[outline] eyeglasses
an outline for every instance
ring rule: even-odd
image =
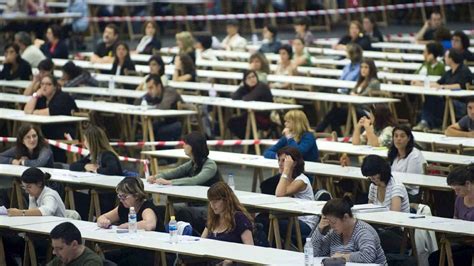
[[[122,201],[126,200],[130,195],[121,194],[117,194],[117,198]]]

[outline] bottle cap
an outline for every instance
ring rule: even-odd
[[[129,209],[134,211],[135,210],[134,207],[129,207],[131,208]]]
[[[171,220],[175,220],[175,216],[171,216],[170,219]]]

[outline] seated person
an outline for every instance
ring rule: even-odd
[[[147,90],[146,81],[150,75],[157,75],[161,77],[161,81],[163,86],[167,86],[168,82],[167,76],[165,74],[165,65],[160,55],[152,55],[148,61],[148,64],[150,69],[149,74],[145,76],[143,82],[139,84],[136,90]]]
[[[254,245],[252,233],[253,231],[253,224],[251,216],[243,205],[241,204],[231,188],[226,183],[221,181],[216,183],[210,187],[207,193],[207,197],[209,201],[208,207],[207,224],[201,236],[203,238],[213,239],[222,241],[238,243],[250,245]]]
[[[34,75],[33,79],[31,83],[25,90],[23,93],[25,95],[31,95],[36,92],[40,88],[40,84],[42,79],[45,75],[53,75],[54,68],[54,64],[52,60],[48,58],[41,61],[38,65],[38,74]]]
[[[58,82],[54,76],[47,74],[42,78],[40,88],[31,98],[26,104],[23,111],[27,114],[44,115],[48,116],[59,115],[65,115],[70,116],[73,112],[78,110],[75,100],[68,94],[63,92]],[[73,123],[57,123],[55,124],[47,124],[42,126],[42,130],[46,138],[55,140],[64,139],[66,133],[70,134],[74,138],[76,130],[76,125]],[[66,163],[66,156],[64,151],[53,146],[54,161]]]
[[[69,2],[65,12],[76,13],[80,13],[81,15],[80,17],[70,18],[65,18],[61,23],[62,28],[64,33],[68,36],[71,47],[73,47],[73,50],[85,50],[86,48],[84,41],[84,34],[89,28],[89,21],[88,17],[90,13],[88,7],[87,0],[75,0]]]
[[[44,167],[53,168],[53,155],[49,145],[44,138],[40,129],[36,126],[32,124],[24,124],[17,130],[16,145],[13,147],[0,153],[0,164],[22,165],[32,167]]]
[[[179,50],[177,55],[188,55],[191,59],[193,63],[194,65],[195,63],[196,55],[195,53],[194,46],[195,41],[191,33],[187,31],[182,31],[184,32],[180,32],[175,35],[176,40],[176,44]],[[175,59],[173,59],[174,63]]]
[[[209,152],[205,136],[198,132],[192,132],[184,137],[184,144],[183,148],[185,153],[191,160],[172,170],[158,173],[156,176],[151,176],[147,181],[151,183],[155,183],[163,185],[195,185],[210,186],[222,179],[217,167],[217,164],[212,160],[208,158]]]
[[[15,44],[17,44],[18,45],[20,49],[21,57],[25,60],[34,68],[38,67],[39,63],[45,59],[46,59],[46,57],[43,53],[38,47],[33,44],[30,34],[24,31],[21,31],[16,33],[14,37],[15,39]]]
[[[119,37],[119,32],[117,26],[113,24],[108,24],[105,28],[103,33],[103,37],[101,42],[97,44],[93,54],[90,59],[92,63],[113,63],[115,54],[115,47],[118,41]]]
[[[80,231],[72,222],[64,222],[54,227],[50,234],[52,251],[55,256],[47,265],[48,266],[75,265],[84,265],[99,266],[103,265],[103,262],[99,255],[84,245]]]
[[[280,56],[280,59],[278,63],[277,67],[274,73],[276,75],[282,75],[291,76],[295,74],[296,73],[296,69],[294,69],[291,61],[293,56],[292,46],[285,44],[280,47],[278,52]],[[283,89],[290,89],[292,84],[288,83],[274,82],[269,84],[270,88]]]
[[[362,26],[360,22],[358,21],[353,20],[350,24],[348,30],[348,34],[342,37],[339,41],[333,48],[337,50],[346,50],[346,45],[349,44],[357,44],[364,50],[372,50],[370,38],[364,34]]]
[[[314,36],[312,34],[309,29],[310,25],[310,19],[307,17],[299,17],[295,19],[294,25],[295,35],[295,39],[303,39],[305,44],[308,46],[312,45],[314,40]]]
[[[273,97],[270,89],[267,84],[263,83],[259,81],[257,73],[255,71],[249,70],[244,72],[242,84],[232,96],[232,100],[255,101],[273,102]],[[230,131],[232,133],[241,139],[245,139],[245,133],[247,122],[247,113],[245,112],[244,114],[230,118],[227,124]],[[255,115],[257,124],[257,128],[265,130],[269,129],[271,125],[270,114],[267,112],[257,112]]]
[[[474,181],[474,163],[469,165],[458,166],[450,172],[447,178],[447,183],[454,190],[456,197],[454,208],[454,219],[459,219],[474,222],[474,189],[472,189]],[[471,242],[470,244],[467,240],[464,244],[461,240],[461,243],[454,243],[451,245],[451,249],[454,265],[458,266],[471,266],[472,254],[474,254],[474,249]],[[436,251],[429,256],[429,261],[430,265],[439,265],[440,251]]]
[[[342,199],[330,199],[324,206],[322,210],[322,218],[312,236],[311,240],[314,250],[314,256],[319,257],[331,256],[332,257],[343,257],[347,262],[364,263],[375,263],[381,265],[386,265],[386,257],[382,248],[380,239],[373,227],[366,223],[353,217],[351,207],[353,206],[351,200],[346,197]]]
[[[57,25],[52,25],[48,27],[46,33],[46,37],[47,41],[40,40],[36,40],[34,43],[40,45],[40,48],[44,55],[49,58],[55,58],[68,59],[69,55],[69,50],[65,40],[61,39],[61,27]]]
[[[346,56],[351,62],[343,68],[339,80],[343,80],[356,81],[360,78],[360,69],[361,63],[363,59],[363,51],[361,47],[357,44],[347,44],[346,47]],[[336,92],[341,93],[349,94],[349,88],[340,88]]]
[[[278,31],[277,27],[276,27],[272,25],[266,25],[263,29],[263,43],[258,51],[263,54],[268,53],[278,53],[279,50],[281,46],[281,41],[277,38]]]
[[[451,33],[449,29],[442,27],[438,29],[437,29],[434,34],[434,41],[439,43],[443,46],[444,50],[447,50],[452,48],[451,43]]]
[[[231,19],[233,20],[228,20],[226,23],[226,28],[227,36],[222,40],[221,45],[225,50],[232,51],[246,51],[247,40],[239,35],[239,23],[237,20]]]
[[[175,56],[175,67],[172,79],[174,81],[180,81],[195,82],[196,80],[196,73],[195,64],[193,63],[193,59],[187,54],[181,54]]]
[[[32,70],[30,64],[26,61],[20,56],[20,49],[18,45],[11,43],[4,46],[4,52],[5,58],[3,62],[3,68],[0,73],[0,80],[31,80],[32,76]]]
[[[446,129],[445,134],[446,136],[457,137],[463,137],[474,138],[474,97],[469,97],[466,102],[467,104],[467,114],[456,123],[451,125]]]
[[[155,54],[159,54],[161,47],[161,43],[157,36],[159,30],[157,25],[155,21],[148,21],[143,24],[144,31],[144,35],[141,39],[137,46],[136,52],[139,54],[147,54],[151,55]]]
[[[293,69],[297,69],[298,66],[310,66],[311,64],[311,57],[305,47],[305,43],[304,39],[300,38],[298,38],[293,40],[292,44],[293,50],[292,65]]]
[[[450,49],[445,55],[445,62],[451,68],[445,72],[437,82],[431,82],[429,87],[443,90],[466,90],[466,84],[472,84],[472,74],[468,67],[463,64],[463,56],[454,49]],[[422,128],[439,127],[442,121],[442,112],[437,112],[435,116],[436,110],[444,110],[439,106],[444,106],[444,98],[438,97],[437,103],[426,102],[429,100],[426,100],[424,106],[427,105],[433,108],[431,109],[426,108],[426,112],[430,112],[434,122],[432,126],[426,123],[420,127],[415,127],[414,130]],[[453,100],[454,110],[455,108],[456,117],[463,117],[465,110],[465,104],[458,100]]]
[[[130,72],[135,72],[135,63],[131,60],[130,56],[130,52],[129,48],[127,44],[123,42],[118,42],[115,47],[115,56],[111,71],[109,72],[113,75],[129,75],[132,73]]]
[[[63,76],[59,82],[63,84],[62,87],[74,87],[85,86],[98,87],[99,83],[88,71],[74,64],[73,61],[68,61],[62,68]]]
[[[352,145],[369,145],[373,147],[389,147],[392,140],[392,133],[393,129],[397,124],[397,122],[390,110],[385,104],[377,104],[373,109],[369,116],[365,116],[360,119],[358,123],[355,127],[352,137]],[[365,130],[361,133],[362,128]]]
[[[146,101],[148,105],[154,106],[156,108],[166,110],[172,109],[176,110],[177,108],[178,102],[182,102],[181,96],[175,89],[168,87],[162,85],[160,76],[153,74],[148,77],[146,81],[147,94],[144,95],[142,99]],[[154,122],[153,125],[155,136],[160,136],[160,140],[177,140],[181,136],[182,124],[176,117],[167,117]]]
[[[409,199],[407,191],[404,185],[397,179],[392,176],[391,171],[391,167],[385,159],[377,155],[369,155],[364,158],[361,167],[361,171],[364,176],[368,177],[371,183],[369,188],[368,203],[382,206],[392,211],[410,213],[410,208]],[[399,253],[403,238],[403,233],[399,227],[387,227],[379,226],[377,231],[381,240],[382,247],[385,253]]]
[[[388,158],[391,165],[391,170],[394,172],[410,173],[419,174],[424,174],[423,164],[426,164],[426,160],[420,150],[415,147],[415,140],[410,127],[403,125],[394,126],[392,137],[392,142],[389,148],[388,154]],[[410,185],[406,185],[410,203],[421,203],[421,194],[418,186]]]
[[[161,231],[165,231],[163,225],[160,219],[164,217],[157,217],[155,210],[155,206],[152,201],[148,196],[144,189],[144,185],[140,178],[132,177],[125,177],[117,186],[116,190],[119,201],[119,205],[110,211],[98,217],[97,221],[97,225],[102,228],[107,228],[116,224],[119,229],[128,229],[128,216],[130,208],[134,208],[136,213],[137,230],[153,231],[157,230],[161,226]],[[141,249],[125,248],[119,249],[104,253],[107,259],[115,262],[119,265],[126,265],[139,264],[148,265],[153,264],[155,252]]]
[[[443,27],[443,23],[441,13],[438,11],[433,11],[430,16],[430,19],[425,22],[423,26],[418,32],[415,37],[417,43],[426,43],[430,41],[434,40],[434,32],[438,29],[442,27]]]
[[[197,58],[205,60],[218,61],[218,60],[217,56],[215,56],[212,49],[213,37],[210,35],[201,35],[196,37],[196,41],[195,48]]]
[[[469,50],[470,44],[470,40],[468,36],[462,31],[458,31],[454,32],[451,38],[451,40],[452,48],[462,55],[464,61],[470,61],[470,62],[474,61],[474,54]]]
[[[354,88],[350,93],[352,95],[369,96],[371,91],[376,91],[380,90],[380,82],[377,76],[377,69],[373,60],[365,57],[360,65],[360,71],[358,79],[356,84]],[[344,107],[340,107],[334,106],[326,115],[323,119],[323,121],[318,125],[316,130],[320,132],[324,131],[330,124],[332,129],[340,135],[342,135],[342,130],[341,132],[340,126],[344,125],[347,121],[348,109]],[[358,105],[356,109],[357,115],[359,117],[365,116],[369,113],[370,107],[365,105]],[[338,92],[342,93],[348,91],[347,89],[339,89]]]
[[[376,22],[374,17],[372,16],[367,16],[363,18],[363,31],[368,38],[369,38],[371,43],[381,42],[385,41],[383,35],[379,29]]]
[[[260,82],[267,83],[267,75],[270,74],[270,70],[269,63],[265,56],[261,53],[257,52],[257,53],[252,54],[249,59],[249,70],[255,71],[257,74],[258,78]]]

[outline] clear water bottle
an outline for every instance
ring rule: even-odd
[[[111,76],[109,80],[108,87],[110,90],[116,89],[115,88],[115,83],[114,76]]]
[[[252,43],[255,45],[259,44],[258,43],[258,37],[256,33],[255,32],[252,36]]]
[[[430,80],[428,76],[425,76],[424,81],[424,89],[430,89]]]
[[[213,82],[209,91],[209,97],[213,98],[212,99],[216,97],[217,95],[217,91],[215,89],[214,84]]]
[[[228,176],[227,182],[229,186],[232,190],[235,190],[235,184],[234,177],[232,173],[229,173]]]
[[[141,103],[141,109],[142,111],[146,111],[148,107],[148,104],[145,98],[142,98]]]
[[[313,249],[311,241],[311,238],[306,238],[306,242],[304,246],[304,250],[305,266],[313,266],[314,264],[314,256]]]
[[[134,207],[130,207],[128,217],[128,229],[130,234],[136,234],[137,232],[137,217],[136,212]]]
[[[175,218],[175,216],[171,216],[171,218],[169,224],[169,229],[170,243],[174,244],[178,243],[178,233],[177,222]]]

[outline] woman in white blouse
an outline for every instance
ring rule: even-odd
[[[413,134],[409,126],[401,125],[393,127],[392,140],[388,153],[388,158],[391,165],[391,170],[395,172],[399,172],[419,174],[423,174],[423,165],[426,161],[421,151],[416,148]],[[407,189],[409,200],[412,203],[419,203],[421,199],[421,196],[419,192],[419,186],[405,185]]]
[[[50,179],[51,175],[48,173],[43,173],[40,169],[33,167],[24,171],[20,178],[23,189],[29,194],[29,205],[27,210],[22,210],[15,208],[8,209],[8,216],[52,216],[65,217],[65,206],[58,192],[46,186],[46,182]]]

